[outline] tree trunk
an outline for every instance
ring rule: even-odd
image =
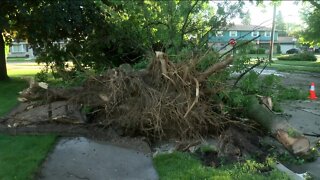
[[[0,81],[7,80],[9,78],[7,74],[6,62],[5,47],[5,43],[4,39],[1,28],[0,30],[0,36],[1,34],[0,41]]]
[[[297,155],[305,155],[309,152],[310,144],[309,140],[287,122],[285,118],[274,114],[273,112],[259,104],[259,101],[254,97],[249,97],[249,103],[246,110],[247,110],[249,118],[257,122],[262,126],[272,133],[272,135],[276,137],[278,141],[284,145],[288,150]]]

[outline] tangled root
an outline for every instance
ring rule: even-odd
[[[59,99],[66,99],[70,102],[80,104],[90,110],[92,117],[91,123],[95,123],[106,127],[111,126],[116,126],[122,128],[126,134],[138,134],[157,139],[173,137],[184,138],[194,138],[212,133],[217,132],[228,122],[228,118],[214,110],[215,103],[204,93],[208,88],[206,85],[206,79],[212,74],[225,68],[232,62],[232,58],[228,57],[224,60],[214,65],[203,72],[197,72],[196,67],[198,60],[194,59],[190,61],[178,64],[171,63],[167,56],[161,52],[157,52],[155,57],[150,63],[148,68],[143,71],[134,71],[124,65],[117,68],[111,69],[101,76],[90,77],[81,88],[77,88],[77,91],[67,95],[64,93],[70,93],[70,90],[60,94],[52,88],[48,90],[52,93],[53,101]]]

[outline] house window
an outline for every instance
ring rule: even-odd
[[[265,34],[266,37],[271,37],[271,32],[270,31],[266,31]]]
[[[11,48],[11,52],[14,53],[28,52],[26,50],[26,44],[13,44]]]
[[[223,31],[217,31],[216,34],[217,37],[222,37],[223,35]]]
[[[251,31],[251,36],[254,37],[255,37],[259,36],[259,32],[257,31],[253,31],[252,33]]]
[[[229,31],[229,36],[232,37],[237,37],[237,31]]]

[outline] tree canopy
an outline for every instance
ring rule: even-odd
[[[156,1],[135,1],[101,0],[96,1],[88,0],[37,0],[33,1],[13,0],[1,0],[0,5],[0,32],[8,38],[25,38],[36,52],[38,62],[45,62],[56,70],[64,69],[66,61],[73,61],[77,70],[88,66],[98,70],[118,65],[122,63],[133,63],[143,58],[146,52],[152,50],[165,50],[170,54],[176,54],[186,48],[199,49],[206,47],[209,33],[215,30],[222,29],[228,24],[228,20],[241,13],[241,7],[245,5],[243,1],[223,1],[213,2],[196,0],[191,2],[182,0]],[[0,59],[0,79],[5,79],[6,75],[5,68],[5,56]],[[4,42],[0,42],[4,46]]]
[[[27,16],[30,14],[31,8],[31,7],[36,6],[41,2],[37,0],[24,2],[24,1],[19,0],[1,0],[0,3],[0,80],[4,80],[8,79],[7,71],[6,66],[6,57],[5,52],[6,42],[10,41],[13,34],[18,31],[24,26],[28,26],[31,25],[26,22],[23,24],[21,21],[23,16]]]
[[[307,43],[311,45],[320,45],[320,39],[319,35],[320,31],[320,3],[317,1],[307,1],[311,6],[307,9],[302,14],[303,19],[307,25],[307,29],[306,27],[301,33],[300,41],[304,42],[302,43]]]
[[[281,11],[278,11],[275,18],[277,19],[275,19],[276,23],[276,28],[278,31],[279,36],[285,36],[289,35],[287,33],[287,26],[286,28],[287,24],[284,21]]]
[[[244,25],[251,25],[251,15],[249,10],[243,15],[241,23]]]

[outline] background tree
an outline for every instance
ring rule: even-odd
[[[215,29],[220,29],[226,26],[228,20],[240,13],[244,2],[240,1],[231,3],[227,1],[220,2],[210,5],[208,1],[193,1],[192,3],[185,1],[117,1],[119,0],[89,2],[85,1],[78,1],[75,3],[69,0],[55,3],[43,2],[48,4],[32,11],[31,17],[40,24],[45,24],[46,28],[40,30],[29,28],[28,31],[32,37],[30,42],[33,46],[38,54],[38,61],[44,62],[52,64],[55,69],[64,69],[65,61],[72,60],[76,65],[80,65],[75,67],[80,69],[86,66],[96,69],[103,69],[123,63],[134,63],[143,58],[144,54],[148,51],[158,49],[166,50],[170,54],[176,54],[186,48],[199,49],[205,47],[210,32]],[[38,19],[37,17],[44,17],[48,12],[56,14],[51,17],[50,21],[46,18],[42,18]],[[64,48],[58,47],[56,41],[64,40],[66,44]]]
[[[226,2],[228,1],[221,2],[209,3],[209,1],[192,1],[191,3],[186,1],[147,1],[140,3],[134,2],[126,2],[123,6],[124,13],[131,19],[136,19],[139,29],[143,29],[145,34],[149,37],[144,38],[144,44],[146,44],[150,47],[156,45],[161,46],[170,52],[177,53],[187,47],[195,47],[200,48],[205,46],[208,35],[214,29],[219,29],[227,25],[228,20],[241,12],[241,8],[245,2]]]
[[[285,36],[289,35],[287,33],[286,23],[284,21],[281,11],[278,11],[276,15],[276,28],[278,31],[278,35],[281,36]]]
[[[176,54],[186,48],[195,48],[199,49],[205,47],[209,35],[212,30],[225,28],[229,19],[239,14],[244,3],[243,1],[231,2],[227,1],[215,2],[210,5],[209,1],[192,1],[194,2],[172,0],[168,1],[138,1],[100,0],[96,1],[82,0],[60,0],[56,1],[50,0],[41,0],[29,2],[25,2],[22,0],[5,0],[1,2],[1,22],[0,29],[9,35],[13,32],[19,32],[15,38],[27,38],[29,43],[36,53],[38,62],[44,62],[55,71],[61,72],[65,69],[66,61],[72,61],[75,65],[74,69],[79,70],[89,67],[99,70],[118,65],[122,63],[134,63],[143,58],[144,54],[148,51],[154,49],[155,45],[162,46],[166,49],[168,53]],[[1,72],[4,72],[5,66],[5,58],[2,58]],[[7,76],[5,72],[2,77],[6,80]],[[60,42],[64,42],[62,47]]]
[[[8,43],[11,39],[11,35],[16,31],[20,31],[20,29],[18,29],[22,26],[17,26],[19,23],[22,16],[26,16],[30,12],[30,8],[37,5],[39,2],[38,0],[25,2],[20,0],[1,0],[0,3],[0,80],[7,80],[8,78],[6,64],[6,53],[5,49],[7,41]],[[27,23],[29,22],[24,22],[25,27],[26,26],[31,25]]]
[[[306,6],[302,12],[302,18],[306,24],[307,26],[305,29],[300,32],[301,36],[299,39],[302,43],[307,43],[313,46],[314,45],[320,45],[320,39],[319,35],[320,31],[320,3],[317,1],[307,1],[307,4],[305,4]]]
[[[242,19],[241,23],[244,25],[251,25],[251,15],[249,10],[241,17]]]

